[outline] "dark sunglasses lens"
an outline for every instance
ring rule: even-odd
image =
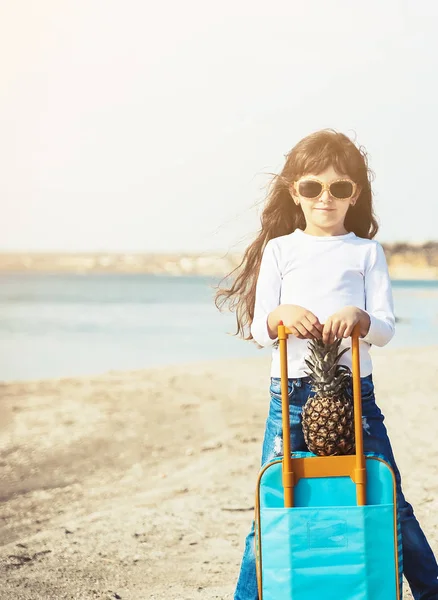
[[[353,193],[353,186],[351,182],[346,181],[334,182],[330,187],[330,191],[331,195],[337,198],[342,199],[350,198]]]
[[[307,180],[309,181],[303,181],[299,183],[299,194],[304,197],[309,198],[314,198],[318,196],[321,192],[322,188],[321,184],[315,181]]]

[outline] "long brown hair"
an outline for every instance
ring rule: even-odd
[[[263,251],[268,241],[274,238],[291,233],[298,228],[304,230],[306,226],[303,210],[292,201],[289,188],[293,181],[306,174],[317,174],[332,166],[339,174],[347,175],[360,186],[361,192],[354,206],[350,206],[345,218],[344,225],[347,231],[353,232],[359,237],[372,239],[378,231],[378,225],[373,209],[371,184],[373,174],[368,165],[367,153],[363,147],[358,147],[347,136],[332,129],[325,129],[314,133],[302,139],[286,156],[286,161],[281,172],[273,177],[261,217],[261,227],[256,238],[245,251],[241,263],[219,283],[215,298],[215,304],[220,311],[226,304],[230,310],[236,313],[237,329],[236,334],[247,340],[251,340],[252,336],[249,329],[253,320],[256,286]],[[228,287],[221,287],[221,284],[231,278],[232,282]]]

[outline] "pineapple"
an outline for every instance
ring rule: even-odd
[[[315,397],[309,397],[302,410],[302,425],[305,441],[310,451],[319,456],[350,454],[354,453],[354,422],[353,403],[345,394],[345,389],[351,380],[351,370],[346,366],[337,364],[342,355],[350,349],[346,348],[338,353],[342,338],[338,338],[333,344],[325,344],[322,340],[314,339],[309,342],[310,356],[305,361],[311,372],[307,374],[312,378],[312,389],[315,393]]]

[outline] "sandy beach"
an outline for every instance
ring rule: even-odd
[[[0,433],[0,600],[98,599],[151,600],[232,599],[245,539],[253,513],[255,481],[258,473],[262,438],[269,403],[268,394],[269,358],[259,358],[255,350],[255,359],[207,362],[131,372],[111,372],[102,376],[1,384]],[[434,550],[438,554],[438,446],[437,435],[438,409],[438,346],[400,350],[373,347],[374,375],[377,402],[383,410],[408,499],[412,504]]]

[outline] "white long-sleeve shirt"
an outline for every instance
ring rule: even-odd
[[[269,240],[264,250],[257,282],[254,315],[251,330],[254,340],[262,346],[274,345],[275,340],[269,337],[267,322],[268,314],[281,304],[290,304],[302,306],[310,311],[324,324],[326,319],[345,306],[355,306],[367,312],[370,317],[370,327],[366,336],[359,339],[360,363],[360,376],[364,377],[372,373],[372,362],[369,350],[371,345],[385,346],[394,335],[395,323],[392,292],[386,259],[382,246],[376,241],[358,237],[353,231],[344,235],[323,237],[306,234],[299,228],[292,233]],[[288,359],[288,378],[304,377],[310,373],[304,360],[309,354],[308,339],[301,339],[289,334],[287,343]],[[280,365],[279,348],[274,347],[272,351],[271,377],[280,377]],[[352,368],[351,349],[338,362]],[[351,346],[351,337],[342,340],[339,350]]]

